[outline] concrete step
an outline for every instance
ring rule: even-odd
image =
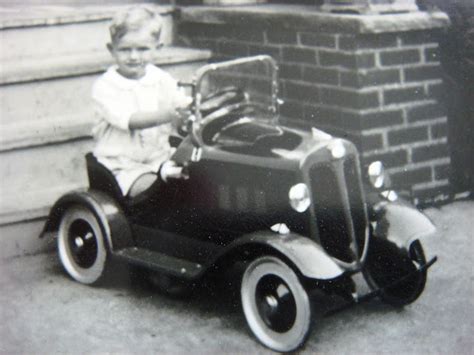
[[[93,51],[74,55],[55,56],[36,60],[4,61],[0,68],[0,172],[1,179],[0,190],[0,237],[2,245],[0,257],[12,256],[44,250],[46,244],[35,239],[53,202],[67,191],[87,186],[87,179],[84,156],[94,146],[90,134],[93,116],[90,94],[92,82],[112,63],[106,51]],[[210,52],[183,48],[168,47],[161,50],[155,62],[179,80],[189,81],[195,71],[209,60]],[[22,238],[18,236],[27,232],[29,236]]]
[[[40,192],[53,186],[85,186],[87,179],[84,159],[84,155],[92,149],[93,143],[89,136],[83,138],[76,137],[51,144],[31,146],[19,149],[14,149],[1,152],[1,170],[2,182],[0,188],[0,224],[5,221],[4,216],[13,214],[22,209],[20,200],[29,200],[28,206],[35,206],[44,202],[32,198]],[[12,221],[10,216],[8,222]]]
[[[108,28],[110,20],[116,12],[130,5],[84,6],[54,6],[50,5],[24,6],[20,5],[13,7],[0,6],[0,62],[7,60],[23,60],[29,58],[36,58],[47,55],[51,56],[104,49],[106,43],[110,41]],[[172,43],[173,29],[173,8],[169,6],[162,6],[148,5],[163,15],[164,23],[161,40],[166,44]]]
[[[16,122],[35,121],[64,115],[66,113],[75,114],[85,110],[84,119],[92,118],[90,92],[92,84],[99,74],[112,64],[111,56],[105,51],[92,51],[73,55],[45,57],[21,61],[4,61],[0,67],[0,97],[1,107],[0,125]],[[155,63],[172,74],[177,80],[189,80],[197,68],[207,61],[210,56],[210,51],[173,47],[164,47],[157,55]]]
[[[35,77],[42,76],[35,81],[26,81],[22,76],[15,77],[7,84],[0,86],[0,98],[2,102],[0,126],[2,133],[0,137],[0,151],[2,183],[0,189],[2,200],[0,204],[0,217],[15,204],[15,196],[20,189],[25,194],[35,195],[51,182],[57,185],[71,185],[84,186],[86,182],[83,155],[92,148],[90,133],[93,118],[92,105],[90,98],[90,88],[97,75],[98,68],[111,63],[96,60],[89,65],[81,65],[82,71],[72,66],[72,73],[67,71],[68,63],[62,62],[63,66],[58,67],[58,72],[52,72],[46,77],[44,72],[40,71],[30,73]],[[178,48],[168,48],[162,52],[158,64],[178,78],[188,80],[199,66],[204,64],[209,56],[209,52]]]
[[[37,238],[52,203],[64,193],[87,185],[84,155],[94,147],[90,134],[93,116],[90,94],[92,82],[113,63],[104,45],[109,41],[108,28],[110,20],[115,13],[130,4],[111,4],[107,1],[97,5],[67,1],[57,5],[44,5],[41,0],[24,3],[0,2],[0,258],[42,251],[47,243],[40,242]],[[211,53],[207,51],[173,47],[173,7],[147,4],[163,15],[164,25],[162,33],[162,43],[169,45],[159,51],[155,63],[179,80],[188,81],[199,67],[206,63]]]

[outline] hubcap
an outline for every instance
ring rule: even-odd
[[[68,233],[68,243],[70,252],[75,263],[82,268],[90,268],[97,259],[98,251],[97,239],[91,226],[85,220],[79,219],[71,223]]]
[[[292,327],[296,319],[296,303],[293,294],[285,282],[279,277],[275,275],[268,275],[260,279],[257,285],[256,292],[256,298],[258,311],[265,324],[275,332],[283,333],[289,331]]]

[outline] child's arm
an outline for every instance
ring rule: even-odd
[[[170,97],[167,101],[168,105],[162,106],[159,110],[151,112],[137,112],[131,115],[129,121],[129,129],[142,129],[163,124],[166,123],[173,122],[177,125],[181,124],[182,116],[191,102],[191,99],[179,91],[172,87],[171,92],[175,89],[174,97]]]
[[[137,112],[131,115],[128,124],[130,129],[141,129],[148,128],[170,122],[175,119],[177,115],[176,111],[171,108],[158,111],[144,112]]]

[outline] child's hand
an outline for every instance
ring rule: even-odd
[[[192,113],[188,106],[185,108],[177,108],[176,111],[176,117],[173,123],[174,128],[180,133],[182,132],[185,133],[187,132],[187,128],[189,117],[190,117]]]

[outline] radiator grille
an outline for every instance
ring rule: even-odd
[[[356,163],[353,158],[349,158],[344,163],[343,168],[344,182],[347,187],[347,195],[349,202],[349,206],[345,205],[344,201],[345,187],[339,185],[335,166],[327,164],[314,165],[309,171],[311,188],[313,196],[313,201],[317,226],[320,240],[323,248],[332,256],[342,261],[349,263],[355,261],[356,258],[361,256],[365,238],[365,214],[363,201],[359,181],[359,176]],[[351,244],[355,238],[357,242],[358,248],[358,256],[355,255],[351,248]],[[351,223],[353,227],[355,235],[352,235],[351,228]]]
[[[360,175],[357,170],[356,162],[354,158],[349,158],[344,163],[344,170],[345,180],[347,188],[349,200],[351,215],[354,228],[355,236],[357,243],[359,256],[361,258],[365,243],[366,221],[365,207],[363,201],[360,180]]]

